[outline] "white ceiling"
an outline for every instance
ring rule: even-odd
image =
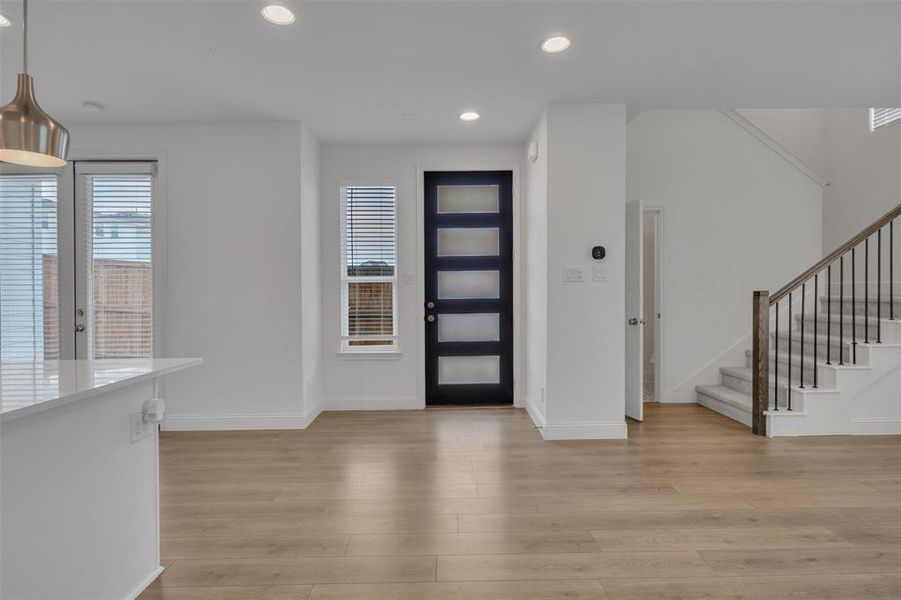
[[[258,17],[263,2],[248,0],[33,0],[31,6],[31,66],[39,99],[48,112],[67,122],[264,121],[302,120],[324,141],[512,141],[524,139],[544,104],[554,101],[626,101],[632,114],[644,108],[737,107],[755,108],[901,106],[901,5],[897,2],[612,2],[516,1],[298,2],[282,0],[298,14],[295,26],[275,27]],[[15,17],[18,26],[0,29],[0,98],[9,101],[21,59],[20,1],[0,0],[0,12]],[[573,39],[572,49],[560,55],[544,55],[538,46],[547,35],[563,31]],[[483,114],[475,124],[460,123],[456,115],[468,108]],[[102,114],[85,113],[80,106],[88,99],[107,106]]]

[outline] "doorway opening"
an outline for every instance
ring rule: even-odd
[[[643,299],[642,306],[643,314],[642,321],[643,331],[642,382],[643,402],[660,402],[660,371],[658,367],[660,354],[660,330],[659,323],[661,315],[660,300],[662,270],[661,266],[660,231],[661,222],[659,209],[647,208],[642,211],[642,245],[642,275]]]

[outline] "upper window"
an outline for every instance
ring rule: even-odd
[[[901,108],[870,108],[870,127],[871,131],[875,131],[876,129],[890,125],[901,121]]]
[[[394,186],[346,186],[341,188],[342,208],[341,282],[342,286],[341,317],[342,321],[341,350],[346,352],[363,351],[391,351],[397,349],[397,266],[396,191]]]

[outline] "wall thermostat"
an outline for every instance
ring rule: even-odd
[[[606,249],[602,246],[594,246],[591,251],[592,258],[596,260],[600,260],[604,259],[606,255]]]

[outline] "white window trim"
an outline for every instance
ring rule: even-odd
[[[339,356],[355,358],[376,357],[394,357],[400,355],[399,338],[398,302],[399,266],[400,261],[398,249],[399,230],[398,225],[399,212],[398,207],[398,187],[396,182],[383,180],[371,181],[362,181],[355,180],[339,183],[340,262],[339,260],[340,280],[339,324],[340,329],[338,351]],[[394,187],[395,222],[394,241],[394,251],[395,263],[393,276],[367,277],[351,277],[347,275],[346,229],[346,190],[350,187]],[[360,282],[390,282],[392,286],[392,318],[394,333],[390,336],[371,336],[367,339],[393,339],[392,345],[368,346],[353,346],[349,344],[351,338],[343,333],[348,330],[347,324],[348,316],[348,285],[349,281]]]

